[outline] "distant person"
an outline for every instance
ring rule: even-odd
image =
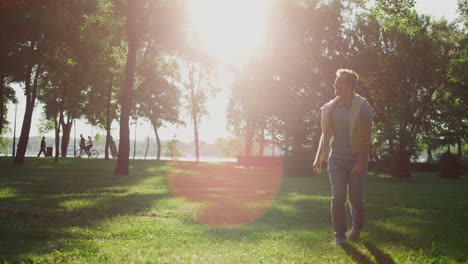
[[[41,143],[40,146],[40,151],[38,155],[36,156],[39,157],[40,157],[41,153],[44,153],[44,156],[47,157],[46,145],[45,138],[46,137],[42,137]]]
[[[90,151],[93,146],[93,142],[90,136],[88,136],[88,142],[86,146],[86,151],[88,155],[90,155]]]
[[[351,207],[353,226],[348,238],[350,240],[358,240],[364,225],[364,213],[365,209],[363,198],[364,184],[367,177],[371,133],[372,117],[371,107],[366,99],[355,93],[355,89],[358,85],[359,77],[353,70],[341,69],[336,72],[336,79],[334,85],[336,97],[321,108],[322,112],[321,121],[322,132],[319,146],[313,166],[314,170],[320,174],[322,170],[322,161],[328,162],[328,171],[332,189],[332,195],[331,212],[335,238],[333,243],[339,245],[345,242],[347,227],[345,203],[348,196]]]
[[[79,157],[81,157],[83,151],[87,152],[86,151],[86,141],[82,134],[80,134],[80,141],[79,145],[80,149],[80,153]]]

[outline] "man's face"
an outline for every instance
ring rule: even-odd
[[[351,85],[346,82],[341,76],[337,76],[335,80],[334,86],[335,90],[335,96],[342,96],[350,92],[351,86]]]

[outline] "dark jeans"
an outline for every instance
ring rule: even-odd
[[[365,208],[363,198],[364,185],[367,177],[368,167],[368,162],[364,166],[363,175],[358,177],[350,175],[352,169],[356,162],[351,160],[343,160],[330,157],[328,165],[328,169],[330,181],[332,188],[332,195],[331,212],[334,231],[336,237],[344,237],[347,230],[347,226],[345,206],[346,198],[348,197],[350,203],[353,222],[353,227],[357,230],[362,230],[364,223],[364,218]]]

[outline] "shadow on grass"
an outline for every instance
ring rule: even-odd
[[[374,244],[369,241],[364,240],[359,244],[363,244],[368,251],[372,254],[375,259],[377,264],[395,264],[395,263],[391,256],[378,248]],[[374,263],[369,257],[359,251],[357,248],[346,242],[339,246],[357,263],[360,264],[370,264]]]
[[[70,228],[87,228],[93,226],[101,221],[119,216],[143,214],[156,201],[170,196],[167,186],[166,177],[165,162],[147,162],[131,161],[131,175],[127,177],[115,177],[111,175],[116,161],[62,159],[59,163],[55,163],[50,159],[27,159],[24,166],[12,166],[10,158],[1,158],[0,163],[0,220],[0,261],[30,262],[28,255],[42,254],[65,250],[74,252],[82,255],[91,254],[96,250],[88,243],[81,242],[87,239],[86,234],[70,232]],[[151,188],[160,187],[156,191]]]
[[[362,243],[367,249],[375,258],[376,259],[378,264],[395,264],[395,263],[391,256],[380,249],[372,243],[370,241],[364,240],[363,239]]]
[[[363,254],[357,249],[348,243],[346,242],[340,245],[340,246],[346,253],[348,255],[357,263],[360,264],[373,264],[373,262],[367,256]]]

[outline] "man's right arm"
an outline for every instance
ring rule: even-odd
[[[322,169],[322,145],[324,140],[323,138],[324,136],[322,132],[320,139],[319,144],[319,146],[316,155],[313,165],[313,170],[318,173],[321,173]]]

